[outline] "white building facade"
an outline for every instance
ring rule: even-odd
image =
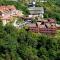
[[[44,10],[44,8],[42,7],[29,7],[28,10],[30,11],[30,15],[40,16],[38,17],[43,18]]]

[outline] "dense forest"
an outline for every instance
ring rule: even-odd
[[[54,36],[52,35],[53,36],[38,33],[34,33],[29,31],[27,31],[23,28],[24,29],[18,29],[11,25],[12,24],[8,24],[5,26],[3,26],[1,20],[0,23],[0,60],[60,60],[60,31],[57,32]],[[45,8],[45,12],[44,17],[47,18],[51,18],[49,17],[53,18],[56,18],[57,21],[60,21],[60,7],[59,9],[60,5],[60,0],[49,0],[48,2],[44,3],[37,2],[37,6],[43,6]],[[24,5],[24,3],[17,2],[11,1],[13,2],[9,1],[1,0],[0,3],[0,5],[15,5],[17,9],[18,9],[22,10],[25,15],[27,15],[29,12],[27,8],[27,5]]]
[[[0,22],[0,60],[60,60],[60,37],[57,35],[60,35],[60,32],[54,36],[45,35],[37,33],[33,33],[25,30],[26,29],[17,29],[11,25],[9,24],[7,24],[7,25],[3,27],[2,24],[2,22]]]

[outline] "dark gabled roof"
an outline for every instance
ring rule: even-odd
[[[28,9],[30,12],[30,14],[43,14],[44,12],[44,11],[43,7],[29,7]]]
[[[30,7],[27,9],[32,10],[40,10],[38,11],[43,10],[44,11],[43,7]]]

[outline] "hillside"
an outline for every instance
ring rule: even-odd
[[[27,28],[26,30],[24,26],[23,29],[18,29],[11,24],[10,23],[4,26],[3,25],[1,21],[0,22],[0,60],[60,60],[60,30],[56,31],[56,34],[52,35],[47,34],[49,35],[39,33],[35,33],[30,31],[29,32]],[[50,0],[48,2],[44,3],[37,2],[37,6],[43,6],[45,10],[44,18],[51,18],[49,17],[54,18],[59,22],[60,22],[60,7],[59,9],[60,4],[60,0],[52,0],[54,1]],[[16,6],[17,9],[22,10],[25,15],[27,15],[29,12],[27,8],[28,8],[26,2],[28,0],[24,1],[26,0],[22,0],[25,2],[21,3],[20,0],[18,1],[20,2],[13,1],[9,1],[1,0],[0,3],[0,5],[12,5]],[[21,22],[22,18],[21,20],[18,22]],[[28,26],[27,27],[28,29]]]
[[[37,2],[37,4],[35,5],[39,6],[43,6],[45,10],[44,18],[51,18],[49,17],[56,19],[59,24],[60,22],[60,0],[47,0],[47,2],[41,3],[42,2]],[[27,0],[21,0],[23,1],[17,0],[19,2],[13,1],[12,1],[8,0],[10,1],[2,0],[0,2],[0,6],[1,4],[6,5],[10,5],[8,4],[13,5],[15,5],[17,8],[18,9],[22,10],[24,14],[28,14],[29,12],[27,8],[28,8],[26,2],[26,1],[30,2]],[[39,0],[35,0],[37,1]]]

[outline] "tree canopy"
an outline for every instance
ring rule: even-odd
[[[59,39],[57,35],[57,38],[55,35],[54,37],[41,34],[31,32],[27,31],[24,29],[18,29],[14,27],[11,25],[7,25],[3,27],[1,21],[0,24],[0,60],[58,60],[56,59],[60,60],[60,37]]]

